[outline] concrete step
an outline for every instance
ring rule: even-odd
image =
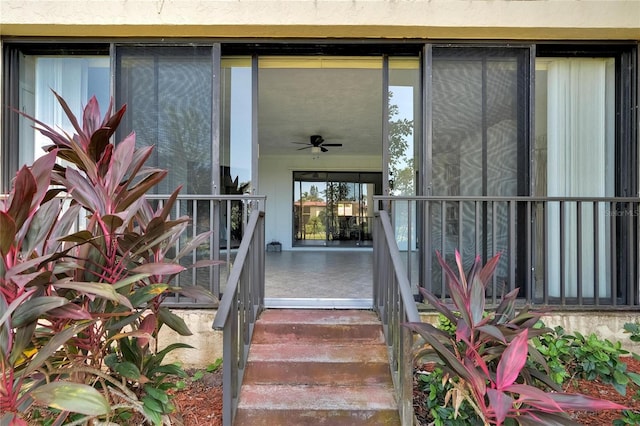
[[[326,342],[334,341],[343,342],[347,341],[358,342],[368,341],[377,342],[385,342],[380,322],[374,312],[358,310],[322,310],[290,309],[271,309],[262,313],[260,319],[255,328],[252,343],[291,343],[298,340],[311,340],[318,338]]]
[[[371,384],[388,382],[389,368],[388,354],[385,346],[380,344],[320,344],[316,341],[307,343],[298,343],[252,344],[244,377],[245,383],[334,384]]]
[[[374,312],[354,310],[298,310],[272,309],[263,312],[256,323],[240,395],[235,425],[397,425],[399,421],[390,371],[387,350],[384,340],[381,323]]]
[[[263,425],[267,426],[284,425],[330,425],[334,426],[347,425],[399,425],[397,407],[393,395],[393,387],[378,385],[368,386],[328,386],[306,385],[243,385],[235,425]]]

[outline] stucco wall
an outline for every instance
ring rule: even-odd
[[[193,335],[189,336],[181,336],[176,333],[167,327],[163,327],[158,340],[159,348],[163,348],[172,343],[185,343],[194,347],[194,349],[180,349],[170,352],[165,359],[166,363],[177,362],[181,362],[184,368],[202,368],[212,363],[217,359],[222,357],[223,352],[222,349],[223,345],[222,332],[211,329],[217,310],[207,310],[203,309],[197,310],[180,309],[172,311],[177,315],[184,319]]]
[[[600,312],[596,311],[575,311],[571,312],[556,312],[547,314],[541,317],[546,326],[552,328],[558,326],[562,327],[567,333],[572,333],[577,331],[586,336],[595,333],[600,339],[607,339],[612,342],[619,341],[626,350],[640,354],[640,342],[632,342],[629,338],[629,334],[624,333],[624,324],[630,322],[640,321],[640,313],[627,311],[609,312],[604,311]],[[429,312],[427,313],[421,313],[422,320],[436,325],[438,316],[437,313]]]
[[[196,349],[183,349],[174,351],[167,356],[166,361],[170,362],[179,361],[183,363],[184,368],[203,368],[222,357],[222,332],[211,329],[216,310],[175,310],[174,312],[185,320],[193,333],[193,336],[179,336],[175,333],[171,332],[165,327],[160,337],[159,342],[161,348],[173,342],[182,342],[192,345]],[[596,333],[599,337],[622,342],[624,348],[635,353],[640,353],[640,343],[630,342],[628,334],[623,333],[623,327],[626,322],[634,322],[640,318],[637,312],[590,312],[577,312],[557,313],[546,315],[543,319],[548,326],[553,327],[557,325],[561,326],[568,332],[578,331],[586,335]],[[423,321],[435,322],[438,315],[431,313],[422,313]]]
[[[402,38],[566,39],[640,39],[640,2],[636,0],[432,0],[289,0],[242,0],[238,1],[218,0],[0,0],[0,35],[123,37],[141,36],[164,37],[347,37]]]

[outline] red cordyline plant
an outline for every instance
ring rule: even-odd
[[[155,209],[143,195],[164,178],[167,171],[145,166],[153,147],[136,149],[133,133],[116,145],[109,143],[125,112],[125,106],[112,115],[110,106],[103,119],[94,96],[84,109],[82,124],[72,114],[65,101],[54,93],[76,131],[72,136],[36,120],[36,129],[52,141],[47,153],[31,166],[20,169],[8,198],[0,207],[0,399],[1,406],[0,424],[26,425],[21,415],[38,403],[61,410],[55,424],[61,424],[71,411],[85,415],[76,423],[98,418],[111,421],[124,411],[137,411],[149,423],[162,424],[171,410],[165,376],[184,373],[175,365],[161,365],[168,351],[189,346],[176,343],[160,350],[157,345],[158,332],[164,324],[183,335],[191,334],[184,321],[162,304],[169,295],[180,293],[188,297],[213,300],[214,296],[199,286],[177,287],[169,284],[175,276],[186,269],[179,261],[209,238],[209,231],[184,242],[183,234],[191,219],[186,216],[170,219],[180,188],[162,205]],[[191,267],[210,266],[218,261],[201,261]],[[84,219],[72,234],[68,233],[79,217]]]
[[[578,394],[561,393],[546,372],[536,370],[526,364],[529,356],[544,368],[546,364],[543,358],[529,342],[531,338],[548,330],[534,327],[542,315],[523,308],[518,314],[515,307],[518,288],[503,296],[501,303],[495,311],[485,311],[485,290],[498,264],[500,256],[496,255],[483,266],[478,256],[468,274],[465,274],[460,253],[456,251],[457,275],[437,252],[437,256],[447,278],[447,286],[453,306],[446,304],[430,292],[420,289],[427,302],[456,326],[455,334],[448,333],[427,323],[409,323],[405,325],[423,337],[428,346],[417,354],[418,359],[431,355],[447,374],[452,387],[447,399],[452,400],[456,411],[465,400],[486,425],[518,424],[526,426],[541,425],[573,425],[577,424],[566,415],[566,410],[584,410],[625,409],[619,404]]]
[[[54,263],[48,261],[60,244],[56,239],[67,234],[78,212],[78,208],[70,208],[63,214],[61,200],[56,198],[49,188],[51,172],[58,152],[54,150],[35,161],[31,168],[23,167],[16,176],[12,190],[5,200],[0,200],[0,423],[4,425],[27,425],[18,414],[28,411],[39,393],[60,394],[77,394],[81,412],[89,411],[103,414],[108,412],[108,405],[96,390],[82,384],[68,383],[63,387],[58,383],[48,383],[42,370],[66,342],[93,322],[90,314],[79,309],[67,298],[59,296],[51,285],[54,281]],[[44,339],[37,339],[37,320],[45,314],[73,323]],[[93,289],[87,287],[86,291],[89,295]]]

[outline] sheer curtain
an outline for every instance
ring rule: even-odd
[[[547,196],[601,197],[613,195],[614,191],[614,92],[614,60],[606,58],[563,58],[548,60],[547,101]],[[583,297],[594,297],[595,280],[599,297],[609,297],[610,293],[607,283],[610,275],[610,251],[608,247],[610,228],[605,203],[597,204],[597,220],[591,203],[582,204],[582,227],[578,229],[578,206],[573,203],[566,203],[564,227],[561,235],[560,228],[560,205],[553,203],[548,206],[547,215],[548,228],[547,233],[548,244],[547,259],[550,297],[560,297],[560,284],[564,280],[566,297],[576,297],[580,285]],[[582,258],[578,259],[578,237],[581,241]],[[581,281],[578,282],[578,260],[581,260]],[[560,258],[565,262],[564,274],[561,278]],[[561,254],[561,239],[564,239],[564,248]]]
[[[35,69],[35,111],[30,113],[43,122],[55,128],[62,129],[68,133],[74,134],[73,128],[52,92],[53,90],[63,97],[77,118],[81,120],[82,110],[92,96],[97,97],[103,116],[109,103],[109,58],[104,56],[75,57],[53,56],[36,57],[33,62]],[[30,163],[37,157],[43,154],[42,147],[50,144],[50,140],[36,131],[34,143],[22,147],[20,159],[22,163]]]

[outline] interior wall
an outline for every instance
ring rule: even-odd
[[[281,242],[283,250],[292,250],[292,233],[293,171],[340,171],[359,172],[370,171],[381,172],[382,158],[377,155],[342,156],[331,152],[314,155],[310,154],[302,156],[298,155],[284,156],[261,156],[259,160],[259,183],[258,194],[267,196],[265,223],[265,239],[267,243],[274,241]]]

